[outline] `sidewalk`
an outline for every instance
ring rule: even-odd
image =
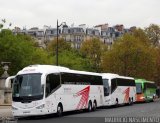
[[[0,118],[5,117],[12,117],[11,106],[0,106]]]

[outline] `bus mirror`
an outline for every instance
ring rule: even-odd
[[[13,86],[11,86],[13,81],[15,77],[16,76],[11,76],[7,78],[5,82],[5,87],[7,88],[11,88]]]

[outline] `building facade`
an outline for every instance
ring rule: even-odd
[[[80,49],[82,42],[86,40],[90,40],[94,38],[99,38],[102,42],[110,47],[118,37],[120,37],[124,34],[130,32],[132,28],[130,29],[125,29],[123,24],[112,26],[114,27],[109,27],[109,25],[107,24],[103,24],[97,25],[92,28],[85,27],[83,23],[83,26],[80,25],[80,26],[71,27],[65,26],[61,28],[59,28],[58,32],[58,36],[61,38],[65,38],[63,39],[67,42],[70,42],[72,47],[76,49]],[[28,30],[20,30],[20,28],[15,28],[13,31],[15,34],[18,33],[31,35],[34,39],[35,38],[39,46],[45,48],[48,43],[56,38],[57,38],[57,28],[53,28],[49,27],[42,29],[40,29],[35,27]]]

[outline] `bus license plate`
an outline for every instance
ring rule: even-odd
[[[22,113],[26,114],[31,112],[30,111],[25,111]]]

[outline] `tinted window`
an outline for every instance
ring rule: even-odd
[[[48,76],[47,74],[46,81],[46,96],[47,96],[55,90],[60,84],[60,75],[59,74],[55,75],[57,74],[49,74]]]
[[[116,79],[112,79],[111,82],[111,92],[112,94],[115,90],[117,86],[116,81]]]
[[[108,81],[108,79],[103,79],[104,92],[104,96],[108,96],[110,91]]]
[[[144,83],[144,87],[145,89],[148,88],[157,88],[155,84],[156,83]]]
[[[87,84],[92,85],[102,85],[102,77],[100,76],[86,75],[82,74],[70,73],[62,73],[61,76],[63,85],[64,84],[72,84],[85,85],[89,85]]]
[[[117,86],[135,86],[135,81],[131,79],[127,79],[117,78]]]

